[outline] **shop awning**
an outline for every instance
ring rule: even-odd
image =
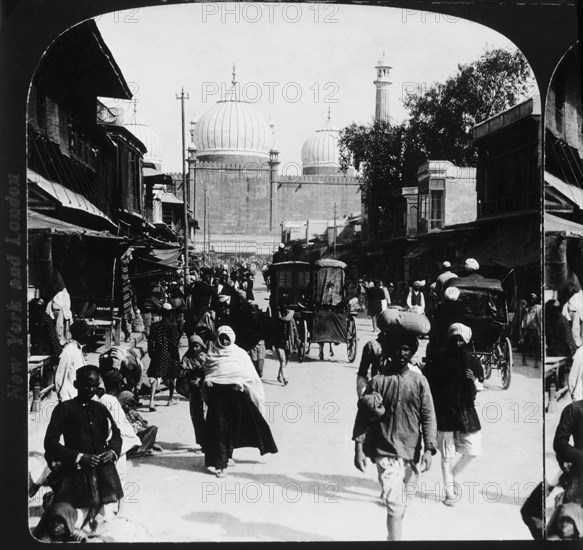
[[[423,246],[425,247],[420,247],[412,251],[406,255],[405,254],[404,259],[413,259],[417,258],[429,250],[430,246]]]
[[[175,194],[170,192],[166,192],[161,198],[161,202],[167,204],[178,204],[182,205],[183,201],[178,198]]]
[[[175,267],[178,259],[182,251],[181,247],[174,249],[153,249],[152,253],[157,261],[167,266]]]
[[[83,211],[91,215],[97,216],[106,220],[115,227],[115,224],[108,216],[82,195],[68,189],[59,183],[51,181],[30,169],[27,169],[27,178],[29,182],[34,183],[44,191],[53,197],[64,207]]]
[[[577,223],[551,214],[546,213],[544,217],[544,224],[545,234],[554,233],[562,233],[568,236],[578,237],[583,238],[583,225]]]
[[[583,189],[565,182],[559,178],[545,171],[545,183],[553,187],[569,200],[571,201],[581,209],[583,209]]]
[[[28,210],[27,217],[27,227],[29,231],[49,230],[53,234],[69,235],[76,234],[86,236],[119,240],[123,240],[123,238],[115,236],[107,231],[97,231],[85,228],[47,216],[32,210]]]
[[[493,236],[476,245],[469,251],[468,256],[474,258],[480,263],[484,265],[499,265],[509,269],[535,264],[541,261],[541,249],[538,234],[533,236],[529,243],[519,237],[514,237],[509,234],[502,234],[497,236]]]

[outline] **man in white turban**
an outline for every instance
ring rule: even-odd
[[[446,284],[449,280],[458,277],[451,270],[451,264],[448,260],[441,263],[441,272],[436,281],[436,293],[439,299],[442,299]]]
[[[467,326],[461,323],[455,323],[449,326],[447,332],[447,336],[449,340],[453,337],[459,336],[463,342],[466,346],[470,342],[472,337],[472,333],[471,329]]]
[[[472,329],[461,323],[453,323],[447,330],[447,347],[438,351],[423,371],[428,380],[434,400],[438,432],[437,447],[441,454],[441,464],[445,490],[444,505],[453,506],[462,497],[458,477],[473,458],[481,454],[481,426],[474,402],[478,387],[484,376],[481,364],[466,348],[472,337]]]
[[[464,272],[465,272],[463,276],[467,278],[478,279],[483,279],[482,275],[478,273],[480,266],[478,262],[473,258],[467,258],[464,263]]]

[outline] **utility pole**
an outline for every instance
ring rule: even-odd
[[[333,251],[333,256],[335,260],[336,258],[336,254],[337,234],[337,207],[338,207],[337,203],[334,203],[334,230]]]
[[[183,272],[184,278],[184,286],[185,292],[188,285],[189,279],[189,237],[188,214],[188,204],[187,181],[186,163],[185,126],[185,122],[184,101],[189,99],[189,95],[185,93],[183,87],[181,93],[176,95],[176,99],[181,100],[181,119],[182,141],[182,171],[183,191],[184,213],[184,268]]]

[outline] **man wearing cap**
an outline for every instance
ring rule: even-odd
[[[419,470],[423,472],[430,469],[432,456],[436,453],[436,421],[432,397],[427,381],[423,375],[411,370],[410,361],[418,347],[418,340],[413,334],[403,332],[393,347],[391,362],[384,374],[375,375],[369,383],[361,400],[370,400],[369,395],[379,394],[385,410],[377,420],[366,412],[367,407],[359,405],[353,431],[353,439],[355,443],[354,465],[364,473],[367,463],[366,456],[376,463],[378,475],[387,512],[388,540],[402,540],[402,521],[406,508],[406,485]],[[421,439],[424,443],[424,452],[421,456]],[[383,410],[375,404],[375,410]]]
[[[96,526],[94,522],[98,514],[103,513],[105,505],[117,503],[123,496],[123,490],[115,465],[121,453],[122,440],[119,428],[108,410],[104,405],[93,399],[99,388],[99,372],[97,366],[87,365],[77,369],[74,383],[77,393],[75,397],[59,403],[54,409],[45,435],[44,444],[47,462],[52,466],[55,479],[54,502],[65,502],[82,511],[92,527]]]
[[[189,339],[189,348],[183,356],[181,362],[181,369],[188,381],[189,385],[189,389],[190,415],[195,434],[195,441],[200,447],[200,452],[205,452],[206,435],[204,402],[202,392],[202,385],[204,377],[204,366],[206,359],[207,346],[203,339],[195,333]]]
[[[454,286],[450,286],[444,290],[442,302],[438,304],[432,319],[431,328],[429,336],[429,343],[426,350],[426,356],[429,360],[434,353],[445,347],[447,343],[447,331],[450,325],[461,320],[464,313],[464,305],[459,301],[460,289]]]
[[[71,337],[64,347],[61,353],[58,366],[55,375],[55,389],[59,402],[74,398],[78,394],[74,383],[77,369],[85,365],[85,360],[82,349],[85,344],[89,341],[90,328],[86,321],[82,320],[78,320],[73,323],[70,328]]]
[[[439,300],[443,300],[443,293],[445,289],[447,281],[458,276],[451,271],[451,263],[446,260],[441,263],[441,272],[436,280],[436,284],[435,291],[437,295]]]
[[[437,352],[423,372],[429,383],[434,401],[437,420],[438,438],[438,448],[441,454],[441,464],[445,490],[444,505],[453,506],[460,498],[459,485],[457,481],[459,474],[465,469],[472,459],[481,454],[481,427],[474,402],[477,391],[476,381],[481,382],[484,378],[482,364],[466,348],[472,337],[471,329],[461,323],[455,323],[448,327],[446,348]],[[460,454],[456,462],[456,453]]]

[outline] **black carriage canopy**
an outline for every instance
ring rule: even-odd
[[[304,302],[310,299],[311,293],[311,280],[312,266],[309,262],[295,261],[286,261],[272,264],[269,269],[269,275],[271,279],[271,289],[270,304],[272,308],[276,308],[280,306],[284,303],[293,308],[297,306],[299,302]]]
[[[507,320],[506,295],[500,281],[496,279],[477,278],[467,277],[465,278],[456,278],[448,281],[448,287],[457,287],[460,291],[459,301],[464,307],[464,316],[476,320],[488,320],[506,324]]]

